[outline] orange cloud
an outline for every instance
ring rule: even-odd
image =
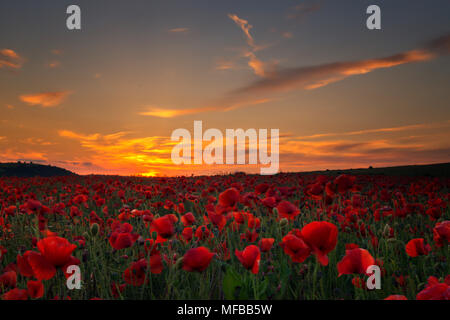
[[[230,60],[220,59],[216,61],[216,64],[215,69],[218,70],[225,70],[236,69],[236,65],[234,61],[232,60]]]
[[[168,109],[156,107],[152,107],[145,111],[138,113],[139,115],[146,116],[150,116],[162,118],[171,118],[186,115],[196,114],[201,113],[214,111],[225,112],[229,111],[243,107],[260,104],[266,103],[272,100],[264,98],[266,99],[244,100],[235,102],[231,100],[228,101],[226,100],[208,106],[196,108],[184,109]]]
[[[254,53],[252,52],[248,52],[244,55],[249,58],[248,66],[252,69],[253,69],[254,73],[259,76],[264,77],[266,76],[266,67],[265,63],[258,59]]]
[[[311,90],[319,88],[335,82],[343,80],[351,76],[366,74],[379,69],[388,68],[405,64],[411,63],[428,61],[441,55],[450,54],[450,35],[446,35],[431,42],[425,47],[385,57],[357,61],[337,62],[319,65],[293,68],[288,68],[276,71],[270,73],[266,73],[266,77],[233,92],[232,95],[239,95],[239,96],[258,93],[268,94],[285,91],[302,89],[307,90]]]
[[[418,164],[442,162],[448,161],[448,157],[450,150],[450,121],[439,123],[422,124],[346,132],[343,136],[337,138],[330,136],[320,141],[306,141],[304,137],[280,134],[280,170],[285,171],[295,171],[348,168],[402,164]],[[259,165],[188,165],[178,166],[173,164],[171,160],[171,149],[177,142],[171,141],[169,137],[162,136],[144,137],[131,137],[131,132],[119,132],[111,134],[82,134],[66,130],[60,130],[59,136],[72,139],[79,142],[81,146],[89,152],[83,156],[83,161],[87,161],[97,168],[103,168],[104,172],[121,172],[122,174],[151,176],[158,175],[217,174],[239,171],[259,173]],[[373,133],[377,133],[377,137],[369,137]],[[210,143],[204,141],[204,146]],[[246,141],[246,147],[250,146]]]
[[[50,68],[56,68],[60,66],[61,65],[60,61],[53,61],[47,64],[49,65],[46,65]]]
[[[169,137],[156,136],[139,138],[129,138],[130,132],[121,132],[105,135],[97,133],[86,135],[67,130],[58,131],[59,136],[72,139],[78,141],[81,146],[89,150],[92,154],[89,159],[95,165],[109,169],[119,170],[128,174],[139,174],[154,175],[163,171],[165,167],[173,165],[170,157],[172,148],[176,143],[171,141]]]
[[[386,128],[380,128],[338,133],[329,133],[307,136],[298,136],[280,137],[280,165],[282,169],[292,171],[307,170],[338,169],[374,166],[385,166],[405,164],[419,164],[445,162],[449,162],[450,146],[450,120],[445,122],[417,124]]]
[[[0,68],[19,69],[22,67],[24,60],[19,54],[14,51],[10,49],[1,49],[0,52]]]
[[[250,46],[251,50],[244,52],[244,57],[249,58],[248,66],[253,70],[255,74],[262,77],[266,76],[266,70],[265,72],[266,67],[265,63],[258,59],[254,52],[262,49],[262,47],[255,45],[254,39],[250,33],[250,30],[253,26],[248,23],[248,21],[240,18],[235,14],[228,14],[228,17],[236,23],[241,29],[244,33],[246,40],[247,44]]]
[[[162,118],[171,118],[179,116],[199,113],[211,111],[215,111],[215,108],[204,107],[204,108],[181,109],[166,109],[154,107],[153,107],[143,112],[138,113],[140,114],[138,115],[149,116],[150,116]]]
[[[257,48],[254,43],[254,40],[250,33],[250,30],[253,26],[248,23],[248,21],[240,18],[235,14],[228,14],[228,17],[236,23],[241,29],[244,33],[246,37],[247,44],[254,49]]]
[[[59,91],[57,92],[46,92],[33,94],[21,95],[20,100],[32,106],[37,105],[44,107],[53,107],[58,105],[62,103],[71,92],[69,91]]]
[[[189,28],[181,27],[179,28],[175,28],[169,29],[169,32],[174,33],[185,33],[189,31]]]
[[[450,120],[443,122],[438,123],[422,124],[417,124],[402,126],[386,128],[369,129],[354,131],[338,133],[331,133],[317,134],[306,136],[297,137],[299,139],[313,139],[330,137],[343,136],[363,135],[375,133],[388,133],[404,131],[423,129],[442,128],[448,127],[450,124]]]

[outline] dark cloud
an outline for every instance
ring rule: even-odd
[[[315,2],[305,3],[303,3],[299,4],[291,8],[287,16],[288,19],[295,20],[301,20],[310,14],[317,11],[322,7],[322,3],[318,1]]]

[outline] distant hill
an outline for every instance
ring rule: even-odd
[[[430,177],[450,177],[450,163],[439,163],[441,164],[417,165],[396,166],[392,167],[368,168],[351,169],[335,170],[331,170],[308,172],[307,173],[321,174],[330,175],[346,174],[363,175],[382,175],[391,176]]]
[[[0,177],[31,177],[38,176],[45,177],[62,176],[75,175],[74,173],[68,170],[54,166],[37,164],[33,163],[18,162],[16,163],[0,163]]]

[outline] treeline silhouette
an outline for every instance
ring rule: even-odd
[[[74,173],[68,170],[55,166],[38,164],[30,162],[17,162],[15,163],[0,163],[0,177],[31,177],[38,176],[45,177],[62,176],[75,175]]]

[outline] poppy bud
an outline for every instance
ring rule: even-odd
[[[280,227],[284,227],[284,226],[288,225],[288,220],[286,218],[282,218],[279,223]]]
[[[99,233],[99,228],[100,228],[98,224],[97,223],[93,223],[90,228],[91,233],[94,237],[95,236]]]
[[[158,235],[156,231],[155,231],[151,233],[152,239],[155,240],[157,239],[157,235]]]

